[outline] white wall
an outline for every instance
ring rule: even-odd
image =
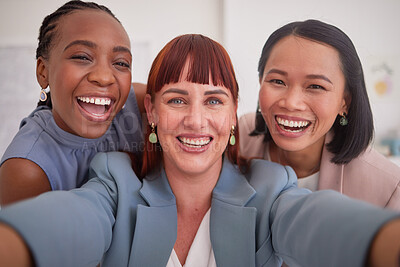
[[[365,70],[367,83],[375,118],[376,134],[379,139],[400,127],[400,53],[398,47],[400,47],[400,0],[367,1],[363,0],[333,0],[329,1],[317,0],[285,0],[281,1],[263,0],[136,0],[100,0],[96,2],[107,5],[121,21],[131,38],[134,59],[133,66],[133,81],[145,82],[152,60],[163,45],[175,36],[186,33],[202,33],[222,43],[227,49],[233,60],[241,90],[240,95],[239,114],[255,110],[258,92],[257,64],[261,49],[269,34],[277,28],[291,21],[312,18],[319,19],[336,25],[347,33],[353,41],[358,51]],[[44,17],[63,4],[62,0],[0,0],[0,88],[2,95],[0,99],[0,116],[2,123],[0,129],[0,156],[18,128],[19,121],[35,107],[40,89],[36,84],[34,50],[37,44],[38,30]],[[393,86],[392,91],[382,96],[376,94],[374,83],[384,77],[384,72],[381,67],[384,62],[394,73],[389,77]]]

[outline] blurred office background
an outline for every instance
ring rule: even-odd
[[[133,63],[133,81],[145,83],[151,63],[158,51],[170,40],[178,35],[188,33],[201,33],[214,39],[224,45],[233,60],[240,88],[239,115],[255,111],[258,95],[258,87],[257,65],[262,47],[269,35],[277,28],[291,21],[314,18],[336,25],[349,35],[356,47],[364,67],[368,91],[374,114],[375,132],[374,145],[385,155],[400,153],[400,0],[301,0],[284,0],[280,1],[262,0],[100,0],[96,1],[110,8],[123,24],[132,41]],[[34,109],[38,100],[40,88],[36,81],[35,70],[35,52],[37,41],[38,30],[44,17],[66,2],[59,0],[0,0],[0,121],[0,156],[18,129],[20,120]],[[381,146],[383,141],[391,141],[391,146]],[[398,158],[392,157],[394,161],[399,162]]]

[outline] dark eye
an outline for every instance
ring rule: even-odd
[[[119,67],[126,68],[130,69],[130,64],[126,62],[122,61],[118,61],[120,62],[113,63]]]
[[[272,79],[268,82],[280,85],[285,85],[285,84],[282,80],[276,79]]]
[[[71,59],[82,61],[90,61],[90,58],[88,56],[84,55],[75,55],[71,56]]]
[[[319,89],[324,90],[326,89],[322,86],[315,84],[313,84],[309,86],[309,88],[314,89]]]

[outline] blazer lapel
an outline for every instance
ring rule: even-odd
[[[213,191],[213,197],[210,218],[210,235],[217,266],[221,267],[228,266],[255,266],[255,234],[256,216],[257,212],[254,207],[244,207],[255,194],[255,190],[249,184],[244,176],[225,158],[219,181]]]
[[[141,205],[138,207],[134,238],[130,258],[130,266],[141,267],[153,267],[166,266],[176,240],[177,234],[177,217],[176,202],[163,170],[160,174],[147,177],[143,182],[143,186],[140,193],[149,206],[145,206]]]

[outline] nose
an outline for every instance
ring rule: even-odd
[[[301,88],[295,87],[291,87],[282,94],[280,99],[279,104],[281,107],[291,111],[298,110],[303,110],[307,107],[306,106],[304,99],[305,98],[304,93]]]
[[[93,83],[97,84],[99,86],[104,87],[108,86],[112,84],[116,81],[113,70],[113,66],[106,60],[100,60],[94,64],[89,74],[88,75],[88,80]]]
[[[199,103],[195,103],[188,107],[186,114],[184,114],[184,119],[183,121],[184,129],[196,130],[200,130],[204,128],[205,128],[206,117],[207,117],[206,113],[204,110],[203,106]]]

